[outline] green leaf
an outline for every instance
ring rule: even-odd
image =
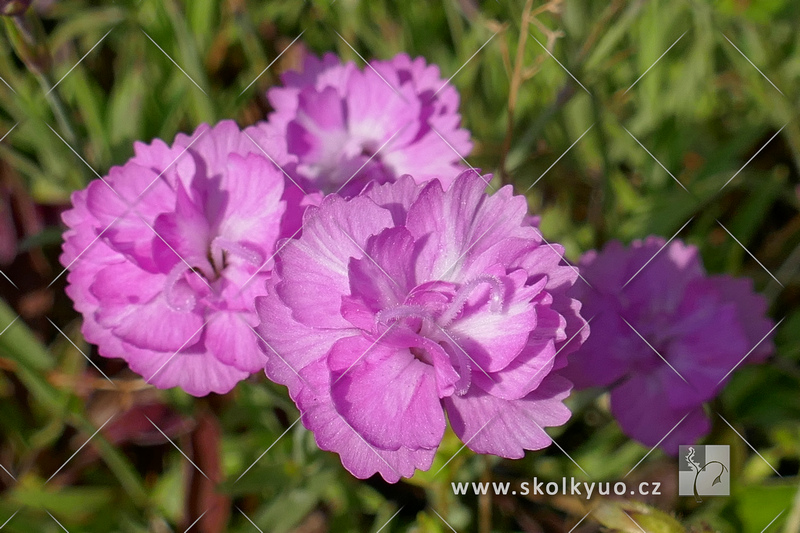
[[[649,533],[685,533],[685,528],[673,517],[657,509],[635,501],[615,501],[605,500],[594,507],[590,516],[596,521],[613,531],[625,533],[639,533],[643,530]]]
[[[52,369],[55,365],[54,359],[18,315],[8,305],[4,300],[0,300],[0,331],[6,330],[0,337],[0,354],[31,370],[42,372]]]

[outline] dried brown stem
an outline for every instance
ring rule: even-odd
[[[506,133],[502,147],[499,168],[500,177],[503,184],[509,184],[511,180],[506,170],[506,160],[510,149],[513,136],[514,118],[520,88],[522,83],[535,75],[548,55],[544,54],[537,56],[536,61],[533,65],[525,67],[524,62],[524,54],[529,34],[529,28],[532,23],[546,36],[546,47],[550,52],[554,47],[555,41],[564,34],[559,31],[554,31],[549,29],[535,17],[546,12],[559,13],[562,0],[552,0],[533,10],[533,0],[527,0],[523,10],[519,36],[513,69],[511,73],[507,113],[508,117]],[[507,47],[505,49],[504,62],[509,56]],[[507,68],[511,67],[509,58]]]

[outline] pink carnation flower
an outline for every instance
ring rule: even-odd
[[[675,240],[664,248],[665,240],[659,237],[650,237],[626,247],[618,242],[611,242],[601,252],[589,251],[580,261],[581,273],[591,286],[577,283],[571,294],[583,303],[585,316],[592,317],[592,335],[570,358],[570,364],[563,372],[579,389],[589,387],[611,387],[611,410],[625,434],[649,446],[659,445],[668,453],[677,453],[679,445],[693,444],[710,430],[710,422],[702,407],[719,393],[731,371],[743,362],[760,362],[771,353],[773,343],[765,338],[774,324],[765,316],[767,301],[753,291],[751,280],[719,275],[706,276],[696,247]]]
[[[374,184],[350,200],[332,194],[306,212],[302,237],[289,242],[281,252],[265,297],[256,300],[269,377],[287,386],[302,415],[303,424],[314,433],[319,447],[339,453],[344,466],[360,479],[379,473],[391,483],[430,467],[445,430],[445,414],[455,432],[473,451],[520,459],[526,450],[545,448],[552,441],[542,428],[563,424],[571,414],[562,402],[572,386],[552,371],[565,365],[564,355],[577,348],[589,332],[579,313],[580,304],[565,294],[578,275],[575,269],[562,263],[560,246],[544,244],[538,229],[526,217],[526,200],[507,187],[489,197],[484,179],[470,171],[457,178],[445,193],[436,178],[423,187],[407,176],[387,185]]]
[[[67,227],[61,261],[69,270],[67,292],[84,318],[82,332],[88,341],[97,345],[102,356],[124,358],[132,369],[158,388],[179,387],[196,396],[229,391],[236,383],[264,366],[264,359],[256,345],[254,299],[262,294],[285,206],[281,199],[284,184],[281,172],[265,157],[250,153],[258,148],[229,120],[212,127],[200,126],[192,136],[178,135],[172,147],[157,139],[151,144],[135,143],[135,156],[122,166],[112,168],[103,181],[97,180],[72,196],[73,208],[62,215]]]
[[[289,71],[282,76],[284,86],[270,89],[267,95],[274,109],[268,121],[257,126],[267,134],[286,138],[286,150],[292,160],[285,165],[286,171],[305,193],[339,193],[345,196],[355,195],[370,181],[387,182],[409,173],[420,183],[437,176],[445,187],[464,169],[461,158],[468,155],[472,147],[469,132],[460,127],[459,96],[456,90],[440,77],[438,66],[427,64],[423,58],[411,59],[407,54],[401,54],[388,61],[374,61],[361,70],[352,62],[342,64],[336,55],[329,53],[321,59],[308,55],[302,72]]]

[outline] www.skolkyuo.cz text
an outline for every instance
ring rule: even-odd
[[[619,496],[661,496],[661,483],[654,481],[645,481],[630,485],[623,481],[612,482],[608,481],[590,482],[564,477],[560,481],[544,481],[534,477],[532,481],[524,481],[519,483],[501,482],[451,482],[451,486],[455,495],[521,495],[548,496],[564,495],[584,497],[589,500],[593,495],[606,496],[614,495]]]

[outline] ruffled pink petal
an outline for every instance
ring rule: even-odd
[[[114,334],[124,341],[140,348],[159,350],[177,350],[187,342],[196,333],[202,329],[203,323],[202,318],[196,314],[174,311],[168,304],[163,296],[158,296],[152,301],[139,305],[126,304],[110,305],[101,302],[101,311],[96,316],[98,323],[105,327],[113,329]]]
[[[639,338],[613,309],[603,310],[594,305],[584,308],[584,316],[593,317],[591,323],[592,332],[578,350],[568,356],[568,365],[559,372],[575,384],[576,389],[607,386],[631,372],[638,371],[647,371],[661,362],[648,346]]]
[[[248,377],[250,373],[225,364],[212,357],[203,351],[193,350],[190,346],[178,352],[163,352],[139,349],[129,345],[123,355],[133,371],[142,376],[151,384],[162,389],[177,387],[194,396],[204,396],[212,392],[219,394],[226,394],[239,382]],[[194,337],[189,344],[193,343]]]
[[[248,323],[247,316],[229,312],[218,312],[210,316],[205,327],[205,346],[214,357],[224,364],[246,372],[253,373],[265,367],[266,359],[258,347],[257,341],[258,337]]]
[[[501,370],[510,364],[520,353],[527,344],[530,333],[536,328],[537,320],[536,305],[530,301],[541,290],[543,283],[536,287],[523,287],[528,275],[522,269],[498,279],[504,290],[500,305],[494,310],[490,287],[483,287],[481,292],[476,291],[476,296],[487,295],[481,308],[465,307],[463,315],[446,328],[457,340],[458,347],[468,353],[471,359],[482,373],[493,373]]]
[[[517,400],[534,391],[549,374],[554,364],[556,349],[552,340],[533,342],[528,344],[516,359],[501,371],[488,374],[481,372],[475,372],[472,379],[474,383],[489,395],[508,400]]]
[[[152,243],[157,237],[152,228],[159,214],[174,208],[175,194],[172,189],[161,180],[157,179],[157,174],[150,170],[128,162],[124,167],[116,167],[112,169],[107,181],[113,188],[99,180],[93,181],[87,188],[86,206],[96,220],[96,232],[122,254],[131,256],[147,268],[156,269],[156,263],[153,258]],[[137,200],[139,193],[146,190],[144,197]],[[148,184],[154,181],[154,185],[147,189]]]
[[[186,261],[194,265],[198,263],[207,264],[208,249],[211,241],[211,230],[209,222],[202,205],[198,205],[189,195],[183,185],[179,184],[177,188],[176,204],[173,211],[164,213],[157,218],[153,226],[155,233],[153,237],[152,252],[161,272],[168,273],[178,262]]]
[[[571,414],[562,401],[569,395],[571,384],[564,379],[554,375],[544,380],[537,389],[521,399],[513,401],[506,400],[489,395],[473,388],[464,396],[452,396],[444,400],[449,420],[454,431],[469,448],[478,453],[486,453],[514,459],[523,457],[525,450],[537,450],[548,446],[552,441],[543,428],[562,425],[568,420]]]
[[[404,147],[416,137],[419,126],[420,105],[412,87],[392,87],[370,68],[354,73],[349,77],[346,100],[348,133],[357,139],[373,143],[373,152],[389,141],[391,145],[384,149],[391,153],[397,147]]]
[[[677,454],[679,444],[693,444],[710,430],[710,423],[701,406],[695,406],[683,409],[675,409],[663,400],[671,393],[665,389],[660,380],[649,379],[645,376],[641,377],[633,376],[611,392],[611,409],[613,414],[623,431],[630,437],[650,447],[658,445],[668,453]],[[689,387],[682,383],[683,390],[690,391]]]
[[[422,281],[434,279],[463,282],[482,274],[482,268],[472,268],[481,255],[502,239],[515,236],[516,232],[532,230],[519,225],[528,207],[523,196],[512,196],[511,187],[505,187],[490,197],[483,194],[487,184],[470,171],[461,175],[445,193],[437,181],[433,181],[425,187],[408,213],[407,229],[418,239],[427,237],[417,262],[417,278]]]
[[[249,153],[260,153],[249,138],[243,135],[238,125],[232,120],[224,120],[211,127],[202,124],[190,137],[179,133],[176,139],[176,145],[180,146],[189,147],[188,150],[197,160],[202,162],[202,169],[206,183],[213,184],[215,177],[223,174],[227,171],[229,164],[229,158],[232,153],[244,156]],[[180,172],[181,176],[192,175],[186,172]]]
[[[370,444],[385,450],[396,450],[402,447],[415,448],[436,448],[441,441],[445,427],[444,413],[438,397],[432,368],[414,358],[408,349],[396,348],[378,344],[360,335],[339,340],[333,347],[327,359],[331,374],[331,395],[337,410],[354,429]]]
[[[284,86],[271,88],[267,94],[270,103],[275,111],[269,115],[270,122],[279,128],[284,127],[295,117],[298,104],[298,94],[303,87],[315,87],[321,90],[327,87],[334,87],[343,95],[348,77],[355,67],[352,63],[341,64],[339,57],[332,53],[326,53],[321,60],[310,54],[305,57],[303,71],[290,70],[281,75]]]
[[[748,278],[735,278],[728,276],[710,276],[707,281],[714,286],[724,301],[732,303],[736,308],[739,324],[748,341],[747,350],[742,357],[752,350],[744,363],[763,362],[774,350],[774,343],[771,337],[770,332],[774,326],[774,322],[767,316],[768,302],[764,296],[753,291],[753,281]]]
[[[665,351],[671,363],[695,388],[705,393],[704,401],[713,398],[722,387],[724,378],[745,356],[752,347],[749,342],[739,322],[739,315],[735,304],[720,301],[718,291],[706,280],[699,280],[690,285],[675,321],[667,330],[672,339]]]
[[[418,197],[421,190],[414,178],[408,175],[403,175],[396,182],[383,184],[372,182],[364,189],[363,195],[371,199],[378,205],[391,212],[394,225],[405,225],[407,212],[411,206]]]
[[[296,155],[302,163],[335,160],[348,139],[345,130],[345,110],[340,97],[335,89],[329,87],[318,93],[314,88],[304,89],[299,95],[299,107],[296,119],[289,123],[287,127],[287,146],[290,153]]]
[[[410,448],[402,447],[396,450],[385,450],[369,444],[365,440],[345,419],[335,408],[329,392],[330,384],[330,376],[326,368],[326,362],[322,359],[306,369],[303,373],[307,383],[293,396],[302,414],[302,420],[305,427],[313,432],[318,446],[322,449],[338,453],[345,468],[358,478],[365,479],[378,472],[388,482],[396,482],[402,477],[412,477],[416,469],[427,470],[431,466],[435,453],[435,448]]]
[[[244,157],[233,152],[228,158],[226,170],[220,184],[221,194],[225,201],[222,219],[218,227],[218,235],[235,242],[246,241],[260,246],[264,255],[272,253],[272,249],[279,236],[281,220],[286,204],[281,200],[284,185],[283,176],[273,163],[257,153],[252,153]]]
[[[402,303],[405,296],[416,284],[413,275],[413,265],[415,242],[412,236],[404,227],[386,229],[369,239],[365,250],[366,255],[360,259],[351,259],[349,267],[350,293],[354,296],[360,298],[367,306],[375,311]]]
[[[356,198],[348,202],[334,195],[327,198],[320,208],[311,208],[307,211],[303,232],[303,239],[289,242],[281,252],[281,261],[278,268],[283,278],[291,277],[291,283],[278,283],[277,292],[281,299],[293,309],[293,316],[300,322],[317,327],[334,328],[347,328],[351,325],[338,314],[341,304],[341,296],[349,293],[348,265],[351,257],[360,258],[368,237],[391,225],[391,214],[366,198]]]
[[[383,156],[383,160],[394,170],[396,174],[403,173],[412,175],[419,184],[434,178],[438,178],[444,189],[448,189],[451,183],[468,168],[463,162],[471,151],[472,145],[469,132],[461,130],[453,132],[442,132],[438,130],[430,132],[420,139],[399,149],[390,151]]]
[[[358,334],[358,330],[353,328],[337,331],[337,335],[331,335],[330,331],[307,326],[292,317],[292,309],[283,304],[275,291],[274,284],[268,286],[268,296],[256,298],[256,310],[261,321],[256,329],[261,339],[266,340],[266,344],[262,342],[262,350],[267,359],[265,367],[268,377],[274,381],[288,386],[292,390],[298,390],[303,383],[298,372],[324,358],[338,339]]]
[[[630,248],[626,276],[623,284],[632,277],[634,278],[623,290],[631,306],[651,307],[657,304],[661,312],[672,312],[677,308],[688,283],[692,280],[702,277],[704,273],[697,248],[675,240],[662,249],[665,241],[661,238],[651,237],[642,242],[637,240]],[[641,268],[640,274],[633,277]],[[617,289],[622,290],[620,284]],[[651,260],[655,255],[656,259]]]

